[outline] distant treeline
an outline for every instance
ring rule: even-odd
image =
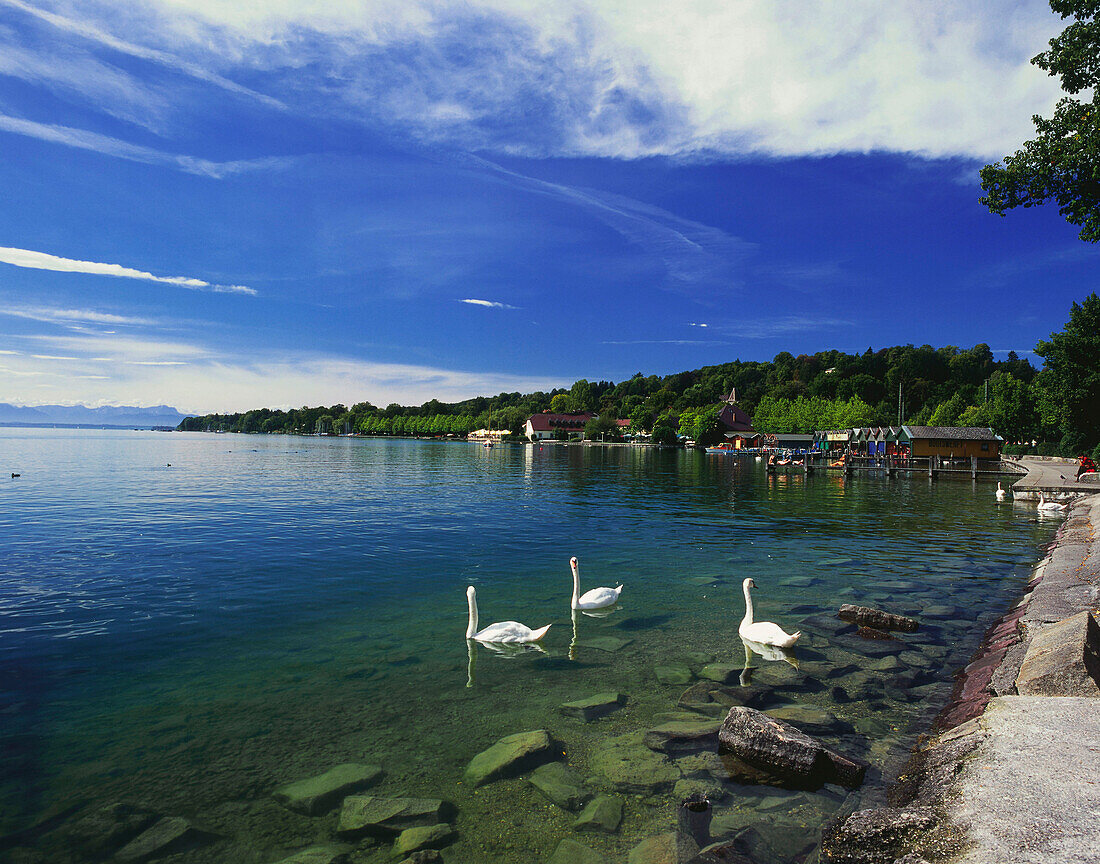
[[[1012,351],[1000,362],[985,343],[968,348],[905,345],[857,354],[829,351],[795,356],[783,351],[769,362],[735,361],[665,376],[636,374],[623,382],[577,380],[570,388],[524,394],[514,392],[450,403],[431,400],[419,406],[357,404],[282,410],[258,409],[246,413],[189,417],[180,424],[180,430],[270,433],[400,435],[420,436],[461,435],[490,426],[501,429],[520,435],[527,416],[547,410],[559,413],[591,411],[601,416],[586,429],[590,437],[612,437],[620,432],[613,419],[629,419],[632,431],[651,432],[656,440],[671,440],[678,431],[703,444],[721,434],[717,418],[724,400],[735,387],[738,403],[753,417],[755,428],[763,432],[800,432],[861,426],[898,425],[988,426],[1020,449],[1041,441],[1040,453],[1072,455],[1100,448],[1100,299],[1093,293],[1081,304],[1075,303],[1065,329],[1038,343],[1034,352],[1045,360],[1042,372]]]
[[[602,417],[631,419],[634,428],[649,431],[662,420],[673,421],[676,429],[694,424],[699,416],[715,415],[724,398],[736,387],[738,402],[753,418],[760,432],[806,432],[821,428],[898,423],[898,385],[905,423],[950,425],[996,425],[1010,439],[1023,439],[1037,422],[1030,386],[1037,372],[1029,362],[1010,353],[1005,361],[996,361],[988,345],[981,344],[969,349],[902,346],[857,355],[834,351],[795,356],[783,351],[770,362],[737,361],[664,376],[636,374],[623,382],[578,380],[571,388],[525,394],[505,393],[451,404],[432,400],[420,406],[387,405],[384,409],[365,403],[282,410],[258,409],[239,414],[217,414],[186,418],[178,428],[189,431],[276,432],[338,434],[346,432],[394,435],[460,435],[489,426],[489,408],[492,404],[492,427],[520,433],[527,416],[542,411],[593,411]]]

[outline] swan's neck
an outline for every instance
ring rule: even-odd
[[[466,638],[469,639],[473,637],[477,629],[478,617],[478,613],[475,596],[472,593],[468,595],[469,618]]]
[[[742,622],[742,626],[747,626],[753,624],[753,607],[749,585],[744,585],[744,591],[746,606],[746,610],[744,618]]]
[[[571,601],[571,608],[576,608],[579,598],[579,567],[572,567],[573,585],[573,591]]]

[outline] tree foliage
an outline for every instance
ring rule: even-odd
[[[1059,101],[1051,118],[1033,117],[1037,135],[1002,162],[985,166],[980,172],[982,187],[986,194],[980,201],[993,212],[1003,216],[1008,209],[1037,206],[1054,199],[1066,221],[1081,228],[1079,237],[1086,242],[1100,241],[1100,100],[1100,3],[1095,0],[1051,0],[1051,8],[1063,18],[1074,18],[1073,22],[1058,36],[1049,41],[1050,49],[1033,58],[1031,62],[1060,79],[1062,89],[1070,95]],[[1088,101],[1074,97],[1083,92],[1091,92]]]
[[[1040,390],[1040,408],[1043,422],[1062,435],[1062,450],[1069,453],[1085,452],[1100,444],[1100,297],[1094,292],[1081,303],[1072,303],[1070,319],[1062,331],[1052,333],[1048,341],[1040,341],[1035,350],[1044,360],[1044,367],[1037,379]]]

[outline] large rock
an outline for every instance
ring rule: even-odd
[[[645,839],[632,849],[628,857],[628,864],[684,864],[696,856],[699,850],[698,844],[689,836],[679,832],[668,832]]]
[[[621,708],[626,702],[626,696],[618,692],[605,692],[583,699],[565,703],[559,705],[559,710],[562,714],[588,721],[607,715]]]
[[[850,604],[844,604],[839,608],[838,617],[842,620],[862,626],[870,627],[878,630],[906,632],[915,632],[919,627],[919,622],[912,618],[886,612],[878,609]]]
[[[455,834],[453,827],[447,823],[438,823],[433,825],[413,827],[406,829],[398,836],[393,845],[393,853],[398,856],[404,856],[426,849],[439,849],[453,841]]]
[[[368,796],[348,796],[344,801],[336,831],[339,836],[346,839],[353,839],[366,835],[381,837],[391,837],[411,827],[429,826],[449,821],[454,816],[454,806],[449,802],[437,799],[387,798]]]
[[[543,729],[507,736],[476,756],[469,764],[464,775],[465,782],[474,787],[506,777],[516,776],[547,762],[557,759],[564,755],[559,745]]]
[[[645,732],[643,742],[649,749],[672,754],[704,749],[715,749],[717,745],[715,737],[721,724],[720,720],[700,720],[691,721],[673,721],[662,724]]]
[[[546,864],[606,864],[603,856],[578,841],[566,838],[560,841]]]
[[[1100,696],[1100,628],[1090,613],[1084,611],[1056,623],[1044,626],[1032,638],[1016,680],[1016,689],[1020,696]]]
[[[116,853],[116,859],[125,862],[139,862],[196,848],[212,839],[210,835],[197,829],[187,820],[181,817],[163,817],[136,837]]]
[[[580,809],[592,797],[593,793],[585,789],[582,777],[575,771],[560,762],[550,762],[539,767],[529,775],[528,781],[548,799],[561,808],[572,811]]]
[[[833,783],[856,789],[862,783],[867,764],[837,753],[789,724],[751,708],[735,707],[730,710],[719,732],[719,741],[744,761],[773,773],[791,778],[809,786]]]
[[[587,805],[574,822],[573,827],[575,831],[601,831],[607,833],[613,833],[617,831],[622,819],[623,807],[620,799],[606,795],[599,795]]]
[[[679,768],[663,756],[643,746],[641,732],[609,738],[591,754],[590,766],[595,773],[602,775],[616,790],[640,794],[650,794],[671,789],[680,776]]]
[[[321,775],[286,785],[275,791],[272,796],[285,807],[308,816],[318,816],[333,808],[348,795],[365,790],[378,781],[384,772],[378,766],[350,763],[337,766]]]

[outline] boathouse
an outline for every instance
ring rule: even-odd
[[[936,456],[948,459],[968,459],[973,456],[979,459],[999,459],[1003,439],[987,427],[944,427],[903,425],[898,434],[899,445],[908,445],[911,456],[918,458]]]
[[[544,412],[528,417],[525,426],[525,434],[528,440],[545,440],[560,437],[563,432],[568,439],[578,439],[583,438],[586,424],[597,416],[590,412],[580,412],[564,414],[556,414]]]

